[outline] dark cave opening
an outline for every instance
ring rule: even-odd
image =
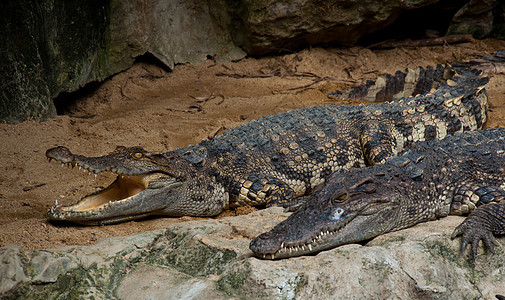
[[[420,8],[404,12],[391,24],[382,29],[366,35],[359,39],[357,45],[368,46],[373,45],[384,41],[391,40],[419,39],[432,37],[443,36],[446,34],[452,19],[456,12],[462,8],[469,1],[445,0]]]
[[[60,92],[57,97],[52,100],[56,108],[57,115],[68,115],[72,114],[73,109],[72,108],[79,100],[90,96],[97,91],[99,87],[104,83],[102,82],[92,81],[81,87],[75,91],[71,92]]]
[[[81,87],[75,91],[71,92],[60,92],[53,100],[58,115],[70,115],[74,112],[76,104],[82,99],[86,98],[93,95],[105,82],[117,74],[113,74],[107,78],[102,81],[92,81]],[[146,51],[146,53],[138,57],[134,60],[133,64],[141,62],[151,65],[157,66],[167,72],[172,70],[160,60],[150,53]]]

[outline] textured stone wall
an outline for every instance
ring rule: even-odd
[[[9,122],[17,122],[27,119],[41,120],[55,116],[56,111],[52,101],[59,93],[75,91],[89,82],[100,81],[131,66],[135,58],[146,53],[151,53],[169,67],[173,67],[176,63],[197,63],[204,60],[209,56],[219,61],[237,59],[245,56],[244,52],[232,43],[229,31],[230,21],[225,4],[221,1],[142,1],[128,0],[95,1],[79,0],[74,1],[50,0],[39,1],[31,0],[5,1],[0,4],[0,32],[5,33],[0,42],[0,91],[0,119]]]

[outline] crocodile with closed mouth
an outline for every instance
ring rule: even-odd
[[[451,238],[462,236],[461,251],[470,245],[473,260],[477,255],[478,246],[481,240],[490,251],[494,253],[494,246],[498,244],[494,236],[505,234],[505,128],[497,128],[461,133],[439,140],[417,143],[408,151],[402,155],[388,159],[384,164],[346,171],[342,170],[327,179],[327,182],[313,193],[303,206],[268,232],[264,233],[252,240],[249,247],[257,257],[268,259],[285,258],[315,253],[342,245],[367,241],[379,235],[413,226],[419,223],[438,219],[451,214],[457,215],[470,214],[455,230]]]

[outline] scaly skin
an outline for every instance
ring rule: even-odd
[[[455,230],[451,238],[462,236],[461,251],[471,244],[471,256],[474,260],[481,240],[492,253],[497,243],[493,234],[505,234],[505,128],[498,128],[456,134],[440,141],[419,142],[403,155],[389,159],[385,164],[339,172],[330,177],[321,189],[314,192],[302,207],[270,231],[257,237],[251,242],[250,247],[256,256],[267,259],[284,258],[314,253],[346,244],[365,241],[385,233],[413,226],[418,223],[437,219],[452,214],[460,215],[471,213]]]
[[[78,166],[95,173],[110,171],[118,174],[118,179],[104,191],[83,198],[75,205],[55,205],[48,213],[49,219],[68,221],[85,224],[105,224],[138,218],[148,215],[190,216],[213,216],[230,207],[245,205],[279,205],[293,209],[297,204],[297,197],[309,194],[314,187],[324,182],[329,175],[339,170],[381,163],[417,141],[439,139],[456,132],[482,128],[487,118],[487,95],[484,88],[489,79],[475,70],[438,67],[418,70],[421,89],[412,89],[412,84],[407,85],[411,90],[425,94],[380,104],[361,106],[338,106],[334,105],[303,108],[275,115],[266,116],[237,127],[209,141],[164,153],[153,153],[138,147],[128,148],[120,147],[110,154],[100,157],[86,157],[73,154],[64,146],[47,150],[46,156],[67,165]],[[390,80],[381,95],[398,95],[399,81]],[[426,93],[435,86],[431,93]]]

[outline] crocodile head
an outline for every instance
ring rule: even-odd
[[[139,218],[162,211],[168,205],[175,200],[177,192],[183,184],[184,176],[181,172],[185,168],[180,168],[181,160],[174,157],[159,153],[149,152],[139,147],[117,147],[115,151],[100,157],[88,157],[71,153],[68,148],[61,146],[47,150],[46,155],[50,161],[55,160],[63,166],[75,167],[95,175],[102,172],[111,172],[117,174],[117,179],[107,187],[95,193],[86,196],[74,204],[66,206],[56,203],[48,213],[48,219],[53,220],[61,220],[90,225],[114,223]]]
[[[268,259],[284,258],[309,254],[329,249],[345,244],[354,243],[367,240],[389,231],[399,207],[399,193],[386,192],[392,187],[379,184],[372,178],[360,176],[339,176],[341,172],[336,172],[323,187],[318,187],[307,202],[289,217],[271,230],[256,237],[250,244],[250,248],[257,257]]]

